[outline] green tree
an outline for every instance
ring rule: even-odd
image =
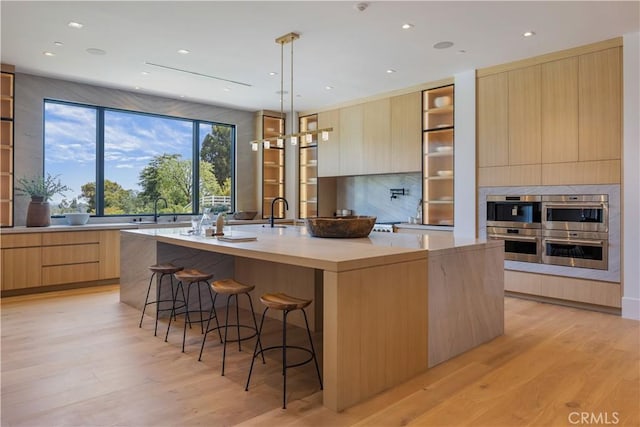
[[[96,196],[96,189],[95,182],[90,182],[81,186],[81,197],[85,198],[88,202],[88,212],[96,214],[96,202],[95,204]]]
[[[231,136],[232,127],[227,125],[213,124],[211,132],[206,135],[203,140],[200,153],[200,158],[211,165],[213,174],[216,176],[218,184],[222,187],[226,179],[231,176],[231,149],[232,145]]]
[[[142,190],[138,195],[142,201],[142,205],[152,208],[154,201],[159,197],[163,196],[160,187],[158,171],[163,164],[168,161],[173,159],[178,160],[181,156],[178,154],[162,154],[153,158],[145,168],[140,172],[139,179],[139,184]]]

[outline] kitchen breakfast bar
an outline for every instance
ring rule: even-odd
[[[407,380],[435,365],[503,334],[504,329],[503,282],[503,243],[438,235],[372,233],[367,238],[349,239],[323,239],[310,236],[304,227],[292,226],[270,228],[258,225],[233,226],[232,236],[242,234],[255,236],[257,240],[229,242],[210,237],[189,235],[187,228],[128,230],[121,231],[121,301],[141,310],[149,281],[149,265],[168,262],[213,273],[214,279],[231,278],[257,287],[253,293],[255,311],[262,312],[262,306],[257,300],[262,293],[277,291],[315,300],[308,310],[311,329],[322,332],[323,405],[333,410],[340,411]]]

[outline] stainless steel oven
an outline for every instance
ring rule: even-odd
[[[556,195],[547,195],[542,197],[542,216],[543,228],[546,230],[566,230],[592,232],[608,232],[608,199],[607,195],[568,195],[564,196]]]
[[[541,228],[541,196],[487,196],[487,226],[492,227],[531,228]]]
[[[552,230],[544,230],[542,241],[542,259],[544,263],[548,264],[606,270],[608,269],[608,233],[598,232],[566,231]]]
[[[520,261],[537,263],[541,262],[541,240],[540,236],[541,230],[537,229],[498,227],[487,227],[487,237],[491,239],[504,241],[505,249],[504,255],[506,260]]]

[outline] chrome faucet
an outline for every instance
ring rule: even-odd
[[[154,202],[154,211],[153,222],[156,223],[157,223],[158,219],[158,202],[160,201],[164,201],[165,207],[166,208],[168,208],[168,204],[166,199],[162,197],[158,197]]]
[[[274,198],[271,204],[271,206],[270,227],[273,228],[274,226],[274,207],[275,203],[279,200],[280,200],[284,201],[285,209],[288,210],[288,203],[286,199],[282,197],[277,197],[275,198]]]

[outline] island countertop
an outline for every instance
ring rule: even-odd
[[[347,238],[319,238],[309,235],[305,227],[291,226],[270,228],[257,225],[232,226],[231,234],[255,235],[256,241],[231,242],[220,240],[215,237],[196,236],[189,233],[189,228],[174,228],[127,230],[123,232],[149,237],[161,242],[197,249],[213,251],[226,254],[266,260],[337,272],[372,266],[427,258],[429,253],[439,255],[486,247],[500,246],[502,242],[497,241],[449,236],[422,234],[372,233],[367,237],[351,239]]]

